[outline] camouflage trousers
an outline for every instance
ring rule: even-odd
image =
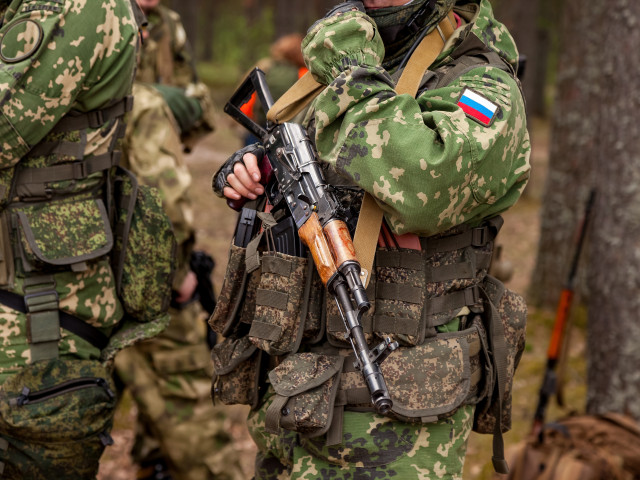
[[[410,424],[393,420],[375,413],[344,411],[343,444],[331,446],[325,445],[325,436],[309,439],[303,438],[294,432],[281,430],[279,435],[268,434],[264,429],[266,411],[272,400],[273,389],[270,389],[261,408],[249,415],[248,424],[249,430],[259,449],[256,460],[255,480],[272,480],[295,479],[315,480],[319,479],[334,480],[394,479],[409,480],[461,480],[468,439],[473,425],[474,406],[464,406],[449,418],[428,424]]]
[[[138,438],[133,452],[134,460],[139,462],[155,448],[159,448],[174,480],[243,479],[239,461],[231,443],[231,438],[224,428],[225,414],[220,408],[214,406],[210,397],[212,366],[209,350],[205,341],[205,324],[199,304],[192,303],[181,311],[171,309],[171,322],[165,331],[158,336],[140,343],[119,353],[116,357],[116,370],[120,379],[130,391],[138,408]]]

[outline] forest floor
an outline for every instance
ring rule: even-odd
[[[212,175],[226,158],[241,145],[242,130],[226,117],[221,115],[217,131],[201,142],[187,158],[188,165],[193,175],[192,195],[195,205],[198,246],[215,258],[214,284],[217,289],[221,286],[226,266],[228,249],[236,221],[236,213],[227,208],[225,202],[212,194],[210,184]],[[515,207],[504,214],[505,222],[498,241],[502,248],[502,258],[512,263],[514,268],[513,278],[506,283],[509,288],[526,296],[529,281],[536,257],[539,231],[539,210],[548,159],[548,126],[545,122],[534,121],[531,128],[533,141],[533,176],[525,194]],[[544,370],[546,349],[555,312],[543,312],[530,308],[527,332],[527,346],[514,382],[513,399],[513,430],[504,436],[507,449],[528,435]],[[113,435],[116,443],[107,449],[102,459],[99,480],[134,480],[136,469],[129,456],[134,434],[132,427],[135,423],[136,409],[129,396],[125,396],[118,410]],[[552,402],[546,418],[556,418],[571,410],[583,411],[585,389],[584,370],[584,340],[582,332],[574,330],[569,361],[566,368],[565,409],[561,409]],[[464,480],[485,480],[491,478],[492,467],[490,467],[492,436],[472,433],[469,444],[464,476]],[[252,476],[255,447],[244,425],[247,409],[241,406],[222,407],[228,414],[227,427],[234,439],[236,449],[244,454],[247,479]]]

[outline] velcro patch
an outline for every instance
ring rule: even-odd
[[[491,125],[495,119],[500,109],[500,107],[476,91],[466,87],[457,101],[457,105],[465,112],[466,116],[487,127]]]
[[[6,26],[6,31],[2,37],[0,45],[0,59],[6,63],[17,63],[31,57],[38,49],[44,37],[42,27],[34,21],[29,19],[22,19]]]

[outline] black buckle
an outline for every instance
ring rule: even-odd
[[[489,241],[488,227],[479,227],[472,229],[471,246],[476,247],[484,247]]]
[[[89,120],[89,127],[93,129],[96,129],[101,127],[105,122],[104,114],[102,110],[98,110],[90,113]]]

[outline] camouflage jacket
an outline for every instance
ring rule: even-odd
[[[60,308],[109,334],[123,316],[123,309],[116,295],[114,278],[107,255],[112,239],[105,208],[99,199],[104,177],[103,171],[84,174],[74,179],[43,183],[45,195],[38,198],[33,194],[16,195],[14,178],[25,172],[89,160],[112,151],[122,122],[113,118],[86,128],[61,132],[51,131],[62,118],[78,112],[93,112],[107,108],[130,94],[136,60],[138,32],[129,0],[114,0],[91,6],[69,2],[56,2],[13,0],[4,11],[0,29],[0,145],[0,206],[2,243],[14,246],[3,253],[2,269],[7,272],[8,259],[22,252],[0,287],[22,295],[26,264],[30,264],[38,273],[40,260],[92,258],[87,263],[79,261],[76,269],[56,270],[54,277]],[[3,349],[0,355],[0,381],[31,361],[26,316],[0,304]],[[59,354],[96,359],[100,354],[97,348],[66,330],[60,330]],[[56,150],[47,152],[46,145],[56,145]]]
[[[492,66],[479,66],[466,72],[443,87],[421,90],[417,98],[396,94],[391,73],[383,70],[384,47],[372,20],[362,12],[350,12],[326,19],[314,26],[303,42],[303,52],[309,69],[318,81],[329,86],[313,102],[316,145],[320,158],[332,166],[342,178],[363,188],[377,199],[391,228],[398,234],[411,232],[423,236],[438,234],[461,224],[474,226],[512,206],[522,193],[529,176],[530,143],[526,125],[525,107],[518,81],[511,72]],[[462,20],[462,26],[457,29],[430,70],[445,70],[452,60],[451,53],[470,35],[475,35],[509,64],[516,64],[517,51],[511,36],[494,17],[488,0],[474,0],[454,9]],[[465,109],[469,99],[478,100],[486,116]]]
[[[207,87],[199,80],[195,67],[195,59],[179,14],[164,6],[160,5],[147,14],[148,28],[145,34],[137,73],[136,80],[143,83],[168,85],[184,89],[187,96],[195,98],[199,101],[202,111],[202,125],[196,127],[193,136],[198,137],[214,128],[214,115],[213,104]],[[186,139],[188,144],[195,139]]]

